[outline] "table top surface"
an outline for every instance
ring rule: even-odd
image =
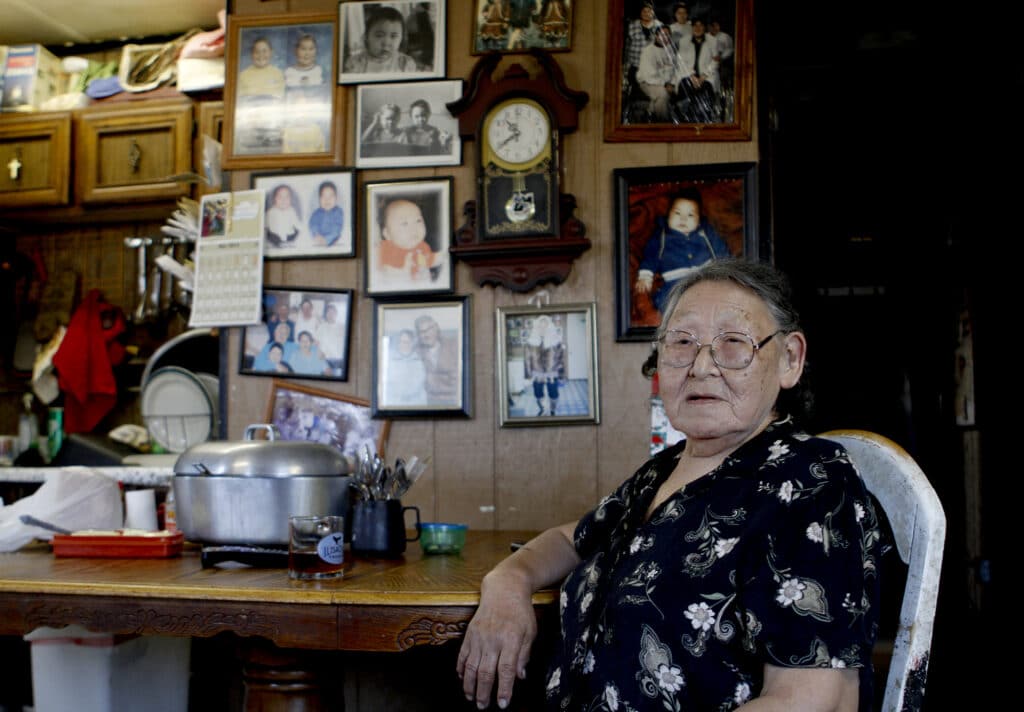
[[[476,606],[479,601],[479,586],[484,575],[510,553],[511,542],[528,540],[533,533],[517,531],[469,531],[461,555],[424,555],[416,542],[410,543],[403,557],[396,559],[368,559],[347,555],[343,578],[323,581],[291,581],[285,568],[202,568],[199,547],[189,544],[181,556],[157,559],[122,559],[55,557],[48,545],[39,543],[13,553],[0,553],[0,596],[31,594],[61,594],[81,596],[111,596],[138,599],[188,599],[192,600],[339,605],[416,606]],[[535,605],[551,604],[557,599],[557,590],[544,590],[534,595]]]

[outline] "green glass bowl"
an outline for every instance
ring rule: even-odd
[[[420,544],[424,554],[457,554],[461,552],[465,542],[467,525],[459,524],[432,522],[422,522],[420,526]]]

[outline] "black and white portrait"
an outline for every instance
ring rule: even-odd
[[[460,165],[462,158],[458,122],[447,109],[447,104],[462,96],[462,80],[437,81],[359,86],[357,94],[357,129],[358,146],[356,162],[357,167],[374,167]]]
[[[343,84],[419,79],[445,76],[445,0],[428,0],[424,2],[403,1],[393,2],[344,2],[339,4],[340,56],[338,83]]]

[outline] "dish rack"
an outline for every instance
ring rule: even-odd
[[[152,442],[160,443],[162,447],[169,452],[180,453],[195,445],[206,441],[212,432],[211,413],[176,414],[172,415],[162,414],[143,414],[142,417]]]

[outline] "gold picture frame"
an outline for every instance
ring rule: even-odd
[[[334,12],[243,17],[229,15],[226,71],[223,164],[224,169],[238,169],[338,165],[342,146],[338,128],[338,94],[335,81],[337,49],[337,20]]]

